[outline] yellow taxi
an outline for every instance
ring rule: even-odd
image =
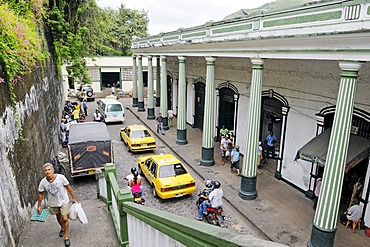
[[[153,155],[138,158],[138,165],[139,173],[147,178],[152,187],[153,195],[160,198],[165,199],[171,198],[180,197],[191,194],[196,190],[195,180],[190,174],[185,167],[176,157],[171,154],[161,154],[157,155]]]
[[[131,125],[120,129],[120,136],[121,140],[125,143],[128,151],[131,152],[144,151],[148,151],[156,149],[156,142],[152,135],[150,133],[147,128],[142,125]]]

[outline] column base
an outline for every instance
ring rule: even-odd
[[[307,244],[308,247],[330,247],[334,246],[334,241],[335,237],[336,229],[329,231],[325,231],[318,228],[314,225],[313,224],[311,235],[311,237]]]
[[[144,101],[139,101],[138,104],[138,111],[140,112],[144,112],[145,110],[144,105]]]
[[[133,102],[132,106],[135,107],[139,106],[138,105],[138,98],[133,98]]]
[[[314,199],[315,198],[314,194],[312,190],[308,190],[305,192],[305,196],[310,199]]]
[[[205,166],[213,166],[215,162],[214,159],[214,148],[206,148],[202,147],[202,157],[200,161],[200,165]]]
[[[160,105],[160,97],[156,97],[155,100],[156,105],[155,103],[156,107],[159,107]]]
[[[155,109],[153,108],[147,108],[147,112],[148,116],[147,114],[147,119],[151,120],[155,119]]]
[[[186,129],[182,130],[177,129],[177,135],[176,144],[181,145],[186,145],[188,142],[186,138],[187,134],[187,130]]]
[[[163,129],[165,130],[169,130],[168,121],[168,117],[163,117]]]
[[[256,184],[257,176],[251,177],[247,177],[243,175],[242,174],[241,180],[241,184],[240,189],[238,194],[240,198],[244,199],[245,200],[253,200],[257,198]]]
[[[275,178],[278,180],[282,180],[282,176],[280,172],[276,171],[275,172]]]

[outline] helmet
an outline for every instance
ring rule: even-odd
[[[213,186],[212,180],[210,179],[206,179],[204,182],[206,187],[209,188]]]
[[[138,170],[134,167],[131,168],[131,172],[133,175],[135,171],[136,171]]]
[[[222,184],[218,181],[213,181],[213,185],[215,189],[219,188],[221,185]]]
[[[133,173],[134,177],[138,177],[138,175],[139,175],[137,170],[136,169]]]

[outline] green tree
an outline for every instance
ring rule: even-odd
[[[116,10],[108,9],[105,10],[108,12],[112,19],[111,21],[113,25],[110,28],[109,37],[111,37],[111,46],[118,51],[123,55],[128,56],[132,54],[131,49],[131,43],[133,36],[142,37],[148,37],[148,23],[149,21],[147,13],[143,10],[141,11],[129,9],[122,5]]]

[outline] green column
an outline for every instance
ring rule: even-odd
[[[263,65],[264,61],[261,59],[252,59],[251,61],[253,65],[250,96],[249,103],[248,119],[248,123],[246,137],[245,155],[243,160],[241,184],[239,192],[239,197],[246,200],[252,200],[257,197],[256,182],[257,178],[256,174],[257,168],[257,159],[258,149],[259,135],[260,125],[261,103],[262,80],[263,78]]]
[[[334,242],[341,194],[345,167],[350,135],[355,94],[358,72],[364,64],[360,62],[350,61],[339,62],[339,65],[342,70],[337,102],[329,144],[319,199],[318,204],[314,218],[311,236],[307,246],[314,247],[325,246],[332,247]]]
[[[200,164],[206,166],[210,166],[214,165],[214,139],[213,141],[214,135],[214,112],[215,102],[214,97],[215,93],[214,82],[214,72],[215,62],[216,58],[210,57],[206,57],[207,64],[205,96],[204,115],[203,133],[202,140],[202,155],[201,159]]]
[[[133,56],[133,78],[132,76],[133,80],[133,102],[132,106],[135,107],[139,106],[138,105],[138,101],[137,84],[137,67],[136,56]]]
[[[147,110],[147,119],[155,119],[154,103],[153,86],[153,70],[152,57],[150,56],[148,56],[148,90],[147,95],[148,93]]]
[[[161,75],[160,57],[158,55],[156,62],[157,62],[156,65],[157,65],[156,68],[156,106],[159,107],[160,105],[160,100],[161,88],[160,83],[161,85],[161,79],[160,73]]]
[[[161,89],[160,108],[160,112],[162,113],[163,121],[163,127],[166,131],[167,130],[169,129],[168,124],[168,115],[167,110],[168,112],[167,93],[167,59],[165,56],[161,56]]]
[[[186,68],[185,57],[178,57],[179,61],[179,72],[178,93],[178,100],[177,121],[177,136],[176,143],[180,145],[184,145],[188,143],[187,139],[186,120]]]
[[[143,80],[143,73],[142,60],[142,56],[138,56],[138,111],[140,112],[145,111],[144,106],[144,97]]]

